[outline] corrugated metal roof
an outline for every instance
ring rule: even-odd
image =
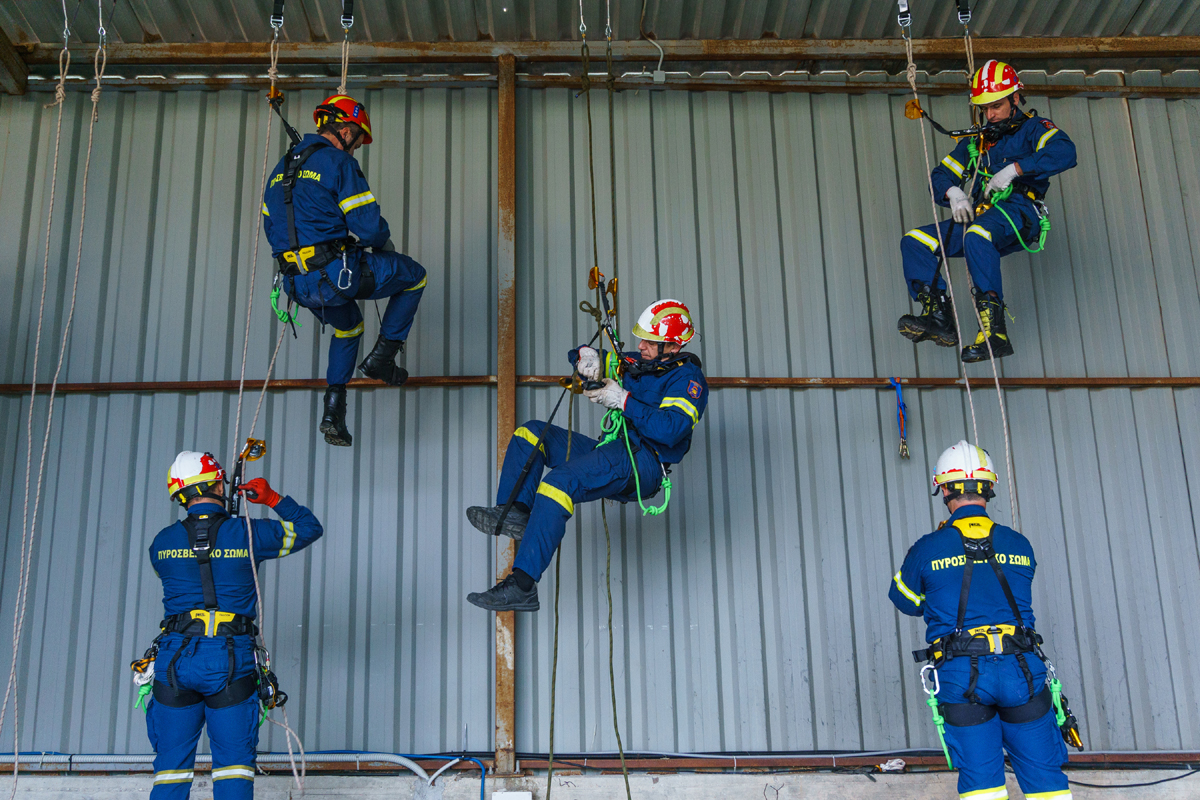
[[[971,426],[960,389],[908,391],[912,461],[897,458],[893,394],[875,389],[717,390],[663,518],[612,508],[617,693],[627,748],[667,750],[870,749],[935,744],[908,651],[921,640],[919,624],[892,611],[885,588],[907,547],[942,516],[926,489],[933,459]],[[625,328],[648,300],[666,293],[691,303],[704,337],[697,348],[711,376],[953,376],[953,352],[906,342],[893,323],[907,308],[896,247],[902,230],[929,220],[918,129],[902,119],[900,97],[626,91],[616,99],[618,264]],[[328,534],[305,554],[267,568],[268,637],[309,749],[455,750],[491,748],[492,618],[463,601],[495,574],[494,543],[466,525],[461,508],[492,498],[495,430],[493,388],[352,392],[353,450],[328,449],[314,433],[318,392],[269,394],[260,428],[272,448],[261,469],[272,482],[313,505]],[[1024,526],[1040,559],[1034,609],[1093,749],[1195,749],[1199,658],[1181,630],[1200,597],[1200,564],[1189,476],[1200,455],[1200,389],[1009,390]],[[251,92],[138,93],[106,92],[97,129],[79,307],[66,370],[67,381],[236,378],[262,146],[262,110]],[[161,470],[181,447],[229,447],[234,394],[166,394],[59,398],[22,667],[23,749],[147,751],[125,665],[147,645],[158,617],[158,583],[144,561],[148,539],[176,515],[161,492]],[[1054,226],[1045,255],[1005,260],[1016,355],[1002,363],[1005,376],[1196,375],[1200,211],[1182,199],[1196,195],[1199,111],[1188,101],[1033,98],[1079,145],[1081,166],[1056,180],[1049,199]],[[472,90],[375,91],[366,98],[380,132],[363,165],[404,248],[431,271],[407,360],[416,375],[494,373],[495,92]],[[518,372],[563,372],[565,349],[592,333],[577,306],[591,250],[583,102],[567,90],[523,90],[518,94]],[[0,383],[29,380],[53,119],[35,98],[0,97],[0,240],[11,300],[0,305]],[[611,750],[603,533],[594,504],[579,511],[565,539],[556,750]],[[88,101],[69,95],[41,376],[57,343],[74,247]],[[543,612],[518,620],[518,749],[547,749],[553,577],[541,583]],[[13,608],[20,529],[26,399],[0,399],[0,514],[7,522],[0,607]],[[284,342],[280,377],[319,376],[326,346],[307,315],[298,339]],[[612,263],[606,105],[596,97],[600,264]],[[270,264],[262,254],[248,376],[262,376],[277,327],[265,307]],[[993,392],[975,393],[982,440],[996,454],[1003,448]],[[555,390],[525,386],[518,393],[519,418],[545,417]],[[947,123],[964,114],[954,98],[932,98],[930,108]],[[576,411],[578,429],[597,430],[592,407]]]
[[[646,0],[645,31],[660,39],[867,38],[899,36],[894,0],[706,0],[702,2]],[[568,0],[410,0],[404,3],[360,2],[355,7],[354,39],[370,41],[517,41],[578,40],[579,4]],[[979,36],[1095,36],[1200,34],[1200,0],[1035,0],[1015,2],[975,0],[973,27]],[[106,26],[113,41],[142,43],[239,42],[264,40],[272,0],[131,0],[105,4]],[[14,42],[60,42],[63,8],[59,0],[5,0],[0,3],[0,25]],[[284,37],[289,41],[318,42],[341,40],[341,4],[335,0],[293,0],[286,5]],[[951,0],[913,0],[914,33],[919,36],[955,36],[962,32]],[[611,8],[616,39],[637,39],[643,3],[633,0],[613,0]],[[98,13],[93,3],[67,3],[73,30],[82,41],[96,42]],[[604,30],[605,3],[587,0],[584,5],[588,26],[594,31]]]

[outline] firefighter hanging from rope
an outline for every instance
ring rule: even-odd
[[[498,486],[496,507],[469,507],[467,517],[477,529],[490,535],[507,535],[520,543],[512,572],[488,591],[468,594],[469,603],[493,611],[535,611],[540,608],[536,585],[558,547],[577,503],[606,499],[640,503],[645,513],[657,514],[667,506],[648,508],[643,504],[661,490],[670,497],[669,467],[680,462],[689,450],[694,429],[706,409],[708,389],[699,358],[682,350],[697,335],[689,309],[680,301],[663,298],[645,309],[632,331],[639,340],[636,352],[619,352],[621,344],[610,324],[604,331],[614,352],[582,345],[568,352],[568,359],[581,379],[584,397],[608,410],[605,419],[605,435],[599,440],[541,421],[530,421],[517,428],[508,446]],[[600,277],[592,280],[600,283],[606,323],[613,318]],[[566,461],[569,440],[571,457]]]
[[[389,298],[375,347],[357,367],[364,375],[397,387],[407,381],[408,373],[393,360],[403,349],[426,283],[426,270],[411,257],[395,252],[387,223],[353,153],[372,142],[371,124],[364,105],[345,95],[333,95],[315,109],[313,116],[318,132],[301,138],[288,126],[293,144],[271,175],[263,200],[264,230],[280,269],[280,280],[287,295],[332,328],[323,415],[319,427],[329,445],[350,446],[353,439],[346,426],[346,384],[352,376],[365,324],[357,300]]]
[[[981,111],[986,125],[961,131],[942,131],[958,138],[958,144],[932,172],[933,196],[939,205],[950,208],[953,219],[938,223],[948,257],[965,257],[973,285],[974,300],[982,325],[974,342],[961,350],[962,361],[970,363],[989,359],[988,339],[996,359],[1015,352],[1007,331],[1000,265],[1002,257],[1019,251],[1041,252],[1050,223],[1043,200],[1051,177],[1076,166],[1076,148],[1068,136],[1050,120],[1022,108],[1021,83],[1013,66],[991,59],[972,76],[971,103]],[[951,304],[939,266],[939,235],[934,224],[909,230],[900,241],[905,279],[912,299],[922,304],[920,314],[904,314],[897,323],[900,333],[915,342],[931,340],[944,348],[959,344]],[[910,101],[910,117],[927,116],[914,101]]]

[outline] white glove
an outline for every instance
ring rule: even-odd
[[[949,201],[954,221],[963,224],[974,220],[974,207],[972,203],[965,193],[958,186],[952,186],[945,192],[945,197]]]
[[[585,390],[584,395],[590,400],[608,409],[623,410],[630,392],[625,390],[614,380],[605,378],[601,388],[593,390]]]
[[[600,359],[598,351],[588,346],[583,346],[578,349],[578,356],[576,364],[577,371],[581,377],[587,380],[597,380],[600,376]]]
[[[1019,175],[1016,162],[1005,167],[995,174],[988,183],[985,189],[985,196],[989,197],[995,193],[1000,192],[1009,187],[1013,180]]]

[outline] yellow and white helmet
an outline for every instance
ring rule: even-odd
[[[987,451],[964,440],[960,440],[942,453],[937,462],[934,475],[932,476],[934,497],[939,494],[943,486],[949,487],[951,496],[962,494],[978,494],[987,499],[994,497],[993,486],[998,480],[993,461]]]
[[[201,496],[205,496],[214,485],[225,480],[226,474],[222,467],[211,454],[192,451],[181,451],[168,470],[168,491],[171,498],[186,506],[187,502]],[[215,500],[218,495],[211,495]]]

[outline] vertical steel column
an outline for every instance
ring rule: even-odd
[[[515,346],[516,305],[515,288],[515,59],[513,55],[501,55],[499,60],[498,147],[498,299],[497,364],[497,470],[502,465],[508,442],[515,428],[515,403],[516,381]],[[495,697],[495,773],[512,774],[515,769],[515,612],[496,613]],[[500,537],[503,547],[498,563],[498,580],[511,572],[517,544],[506,537]]]

